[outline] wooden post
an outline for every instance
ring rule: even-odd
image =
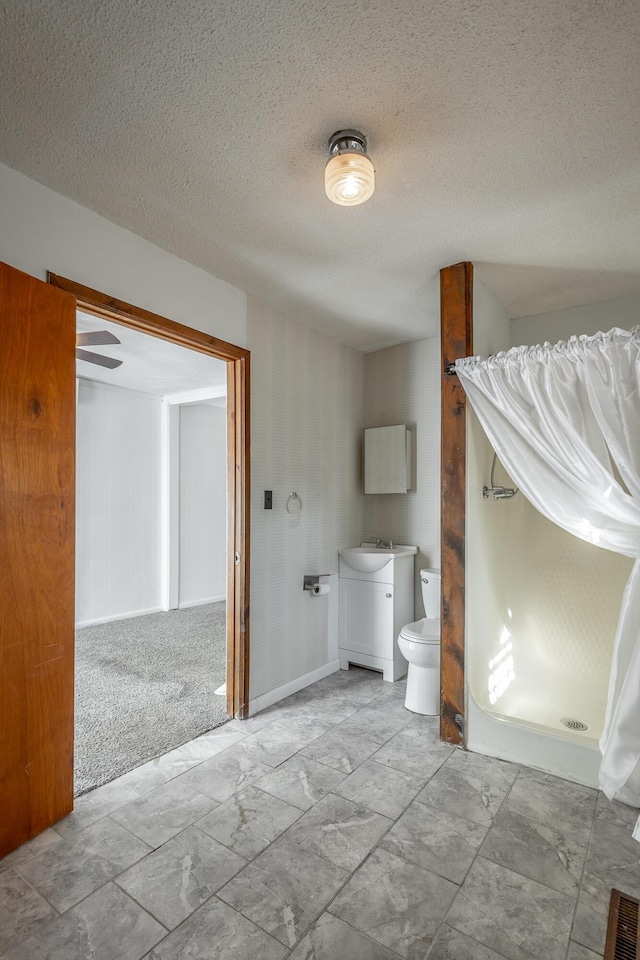
[[[470,262],[462,262],[440,270],[441,288],[442,398],[441,419],[441,564],[442,586],[441,617],[441,706],[440,735],[442,740],[454,744],[464,744],[465,682],[464,670],[465,648],[465,532],[466,510],[466,397],[457,377],[446,372],[447,365],[472,353],[472,322],[473,266]]]

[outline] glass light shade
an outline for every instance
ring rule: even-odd
[[[340,205],[357,205],[367,200],[374,192],[375,180],[373,164],[366,154],[354,152],[336,154],[327,163],[325,169],[325,188],[328,198],[333,202]]]

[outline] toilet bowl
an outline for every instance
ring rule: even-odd
[[[409,664],[405,702],[405,707],[413,712],[425,715],[437,715],[440,711],[440,618],[432,615],[440,612],[440,572],[432,569],[425,569],[420,571],[423,600],[427,616],[421,620],[405,625],[401,630],[397,640],[400,651]]]

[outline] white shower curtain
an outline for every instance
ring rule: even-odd
[[[455,371],[496,453],[523,493],[540,512],[573,535],[636,560],[623,597],[615,641],[604,730],[599,744],[603,756],[599,779],[604,794],[640,808],[640,326],[630,332],[617,329],[591,337],[575,337],[552,346],[519,347],[486,359],[472,357],[456,361]],[[633,833],[640,841],[640,817]]]

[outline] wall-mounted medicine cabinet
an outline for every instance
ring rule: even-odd
[[[411,487],[410,433],[405,424],[384,427],[368,428],[364,430],[364,494],[397,493],[406,493]]]

